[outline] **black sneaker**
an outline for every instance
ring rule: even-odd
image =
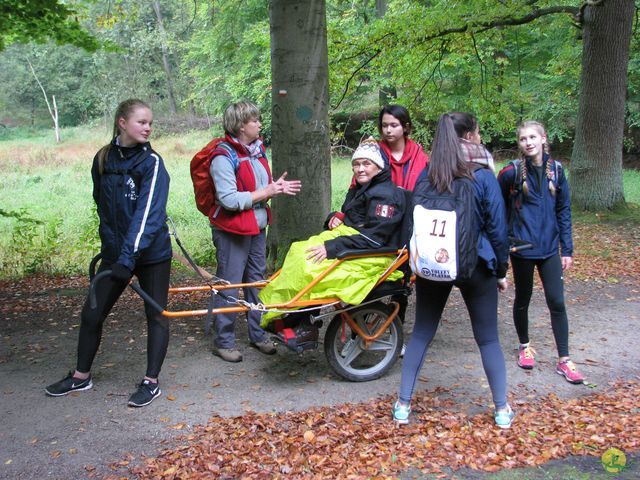
[[[63,379],[46,387],[45,391],[47,395],[56,397],[66,395],[74,391],[82,391],[91,389],[93,385],[91,376],[85,379],[74,378],[73,375],[74,371],[70,371],[68,375]]]
[[[150,404],[153,400],[161,395],[161,391],[159,387],[159,383],[153,383],[146,379],[145,378],[138,387],[137,391],[131,395],[128,401],[128,406],[135,407],[141,407]]]

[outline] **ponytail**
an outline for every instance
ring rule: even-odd
[[[468,163],[465,160],[464,155],[460,147],[458,137],[452,119],[449,114],[445,114],[440,117],[434,136],[428,171],[429,180],[439,193],[447,191],[452,192],[452,184],[455,179],[463,177],[474,179]]]

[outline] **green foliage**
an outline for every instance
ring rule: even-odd
[[[409,107],[414,121],[414,138],[424,145],[429,145],[436,118],[445,111],[462,110],[474,112],[480,120],[485,142],[512,143],[515,126],[520,120],[534,118],[545,123],[552,140],[571,139],[575,125],[582,53],[581,30],[575,27],[571,15],[564,13],[544,16],[526,24],[489,28],[490,23],[522,18],[559,2],[519,0],[506,1],[390,0],[384,19],[377,18],[374,1],[326,0],[329,58],[330,116],[335,119],[333,141],[337,144],[344,141],[343,128],[348,117],[373,118],[378,110],[378,90],[392,87],[398,92],[397,102]],[[24,59],[30,58],[48,94],[57,96],[62,125],[75,125],[102,117],[107,125],[118,101],[134,96],[151,102],[157,118],[168,111],[168,81],[162,65],[162,47],[166,46],[176,94],[181,109],[200,116],[218,117],[229,103],[243,98],[253,100],[262,108],[265,138],[270,136],[271,87],[270,80],[270,43],[268,1],[244,0],[239,9],[236,0],[191,3],[175,0],[158,0],[164,20],[164,31],[160,30],[151,2],[74,0],[67,2],[15,0],[7,8],[35,21],[35,5],[73,20],[95,36],[102,45],[110,45],[91,54],[71,46],[62,47],[52,44],[11,45],[0,54],[0,112],[0,123],[11,125],[50,125],[50,119],[41,94]],[[632,39],[627,104],[627,126],[640,129],[640,35],[636,28]],[[29,28],[18,34],[10,28],[0,38],[29,39]],[[637,134],[628,130],[626,149],[637,150]],[[48,37],[42,28],[31,38],[39,42]],[[578,0],[560,2],[575,10],[582,3]],[[47,22],[58,16],[45,16]]]
[[[270,37],[267,3],[259,0],[245,1],[239,10],[235,0],[222,0],[197,10],[194,23],[199,26],[185,46],[186,51],[181,72],[194,85],[187,100],[199,106],[207,114],[220,115],[229,103],[243,99],[255,102],[261,109],[264,128],[263,134],[269,137],[271,104]]]
[[[47,0],[14,0],[10,1],[4,1],[0,7],[0,51],[9,45],[15,42],[27,43],[32,41],[42,43],[52,39],[57,45],[72,44],[90,51],[95,51],[100,45],[97,39],[86,31],[81,25],[78,16],[83,14],[78,3],[73,1]]]
[[[3,247],[3,255],[0,259],[0,271],[4,271],[12,275],[32,274],[38,272],[53,272],[51,260],[59,254],[59,236],[62,219],[51,219],[46,222],[32,217],[24,207],[16,211],[7,211],[0,208],[0,217],[14,220],[8,245]]]
[[[472,27],[505,18],[519,18],[543,5],[526,1],[496,2],[477,0],[464,2],[436,1],[429,2],[397,0],[389,2],[389,8],[383,19],[359,23],[357,31],[342,29],[346,16],[331,31],[332,53],[337,56],[332,63],[332,81],[351,78],[348,95],[358,96],[363,87],[378,88],[385,84],[394,85],[398,92],[398,102],[409,107],[415,119],[417,136],[423,140],[429,140],[434,120],[445,111],[461,110],[474,112],[480,120],[485,141],[505,137],[511,140],[516,123],[525,118],[536,118],[548,124],[551,138],[562,140],[572,132],[577,100],[581,45],[577,40],[578,32],[568,15],[548,16],[522,26],[496,28]]]

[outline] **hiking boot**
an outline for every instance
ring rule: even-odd
[[[568,382],[574,384],[580,384],[584,382],[584,377],[577,369],[574,363],[570,360],[566,360],[557,364],[556,371],[558,374],[563,375]]]
[[[158,383],[154,383],[145,378],[139,385],[137,391],[130,396],[128,402],[128,406],[135,407],[141,407],[150,404],[153,400],[161,395],[161,391]]]
[[[228,362],[232,362],[234,363],[241,362],[243,358],[241,353],[237,349],[233,348],[221,348],[214,346],[213,349],[213,353]]]
[[[411,410],[410,404],[402,404],[399,400],[395,402],[392,412],[393,414],[393,419],[396,423],[401,424],[409,424],[409,417]]]
[[[75,391],[82,391],[91,389],[93,385],[91,376],[85,379],[81,379],[73,377],[74,371],[70,371],[68,375],[63,379],[46,387],[45,390],[46,394],[50,396],[63,396]]]
[[[515,414],[511,407],[507,403],[507,407],[504,409],[496,410],[494,413],[494,418],[496,426],[500,428],[507,429],[511,427]]]
[[[532,369],[535,365],[535,354],[537,353],[531,346],[519,347],[518,361],[517,362],[518,366],[524,369]]]
[[[277,352],[276,348],[272,341],[268,339],[258,342],[252,342],[250,345],[257,349],[262,353],[268,355],[272,355]]]

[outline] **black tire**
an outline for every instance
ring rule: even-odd
[[[363,339],[354,332],[347,323],[342,321],[340,315],[335,315],[324,334],[324,351],[328,362],[337,374],[350,381],[360,382],[373,380],[382,377],[395,363],[403,346],[403,335],[402,324],[397,316],[379,339],[374,342],[365,349]],[[393,310],[393,306],[380,302],[376,302],[355,309],[350,312],[357,324],[368,334],[376,330],[381,323],[385,321]]]

